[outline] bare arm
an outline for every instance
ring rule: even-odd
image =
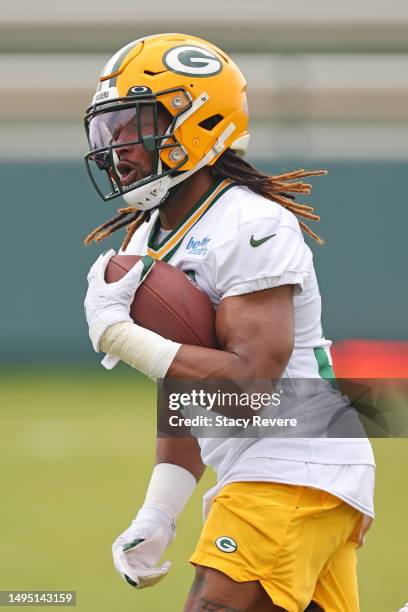
[[[286,285],[280,287],[240,296],[226,298],[222,300],[216,314],[216,331],[222,350],[217,350],[185,345],[181,347],[171,365],[167,375],[173,377],[203,379],[211,377],[221,379],[257,378],[280,379],[292,353],[294,339],[293,286]],[[195,438],[158,438],[157,445],[156,463],[174,463],[190,471],[198,482],[204,471],[205,467],[201,460],[199,444]]]
[[[156,465],[160,463],[171,463],[182,467],[191,472],[198,483],[205,470],[205,466],[201,459],[200,448],[197,439],[192,437],[188,438],[158,437],[156,444]]]
[[[260,378],[280,378],[292,353],[294,339],[293,286],[287,285],[239,296],[222,299],[216,315],[216,331],[222,350],[217,350],[187,345],[183,345],[176,355],[167,373],[168,377],[174,377],[234,379],[255,377]]]

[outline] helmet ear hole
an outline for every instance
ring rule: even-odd
[[[199,123],[199,126],[208,131],[212,131],[224,118],[221,114],[215,114]]]

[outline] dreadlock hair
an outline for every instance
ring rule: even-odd
[[[126,226],[126,235],[121,246],[122,251],[125,251],[133,235],[140,225],[150,220],[150,211],[145,211],[143,212],[133,207],[118,208],[118,215],[99,226],[87,235],[84,241],[85,245],[89,244],[93,241],[97,242],[101,241],[119,229]]]
[[[240,157],[232,149],[227,149],[219,158],[211,169],[214,176],[223,179],[230,179],[237,185],[246,186],[252,191],[268,199],[276,202],[293,213],[298,217],[315,221],[320,221],[320,216],[314,213],[313,207],[295,202],[292,193],[310,194],[312,185],[301,181],[289,182],[295,179],[300,179],[305,177],[327,175],[327,170],[320,170],[308,171],[301,169],[286,173],[272,176],[264,174]],[[150,220],[150,211],[140,211],[135,207],[118,208],[118,215],[99,226],[87,235],[84,242],[88,246],[92,241],[99,242],[126,225],[126,235],[121,246],[123,253],[137,229],[145,222]],[[305,222],[299,219],[299,223],[303,230],[319,244],[325,244],[322,239],[308,227]]]
[[[293,180],[313,176],[327,175],[327,170],[320,170],[308,171],[301,169],[278,175],[271,176],[264,174],[240,157],[232,149],[227,149],[212,167],[212,171],[214,175],[223,179],[231,179],[235,184],[248,187],[251,191],[276,202],[299,217],[315,221],[320,221],[320,216],[314,213],[313,207],[295,202],[292,193],[310,194],[312,186],[302,181],[287,182]],[[325,242],[305,224],[300,218],[299,223],[303,230],[315,240],[321,246]]]

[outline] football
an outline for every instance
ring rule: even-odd
[[[138,289],[130,310],[130,314],[134,322],[169,339],[182,344],[196,345],[211,348],[217,348],[217,341],[215,331],[215,314],[211,302],[206,294],[193,284],[187,275],[178,269],[162,261],[156,261],[152,269]],[[111,258],[106,270],[105,277],[106,282],[111,283],[119,280],[128,272],[141,257],[133,255],[118,255]]]

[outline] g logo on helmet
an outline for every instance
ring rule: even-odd
[[[164,65],[170,70],[178,74],[196,77],[206,77],[213,76],[221,72],[223,67],[220,59],[210,51],[201,47],[189,45],[184,45],[173,48],[166,52],[163,58]]]
[[[221,536],[216,539],[215,543],[218,549],[225,553],[232,553],[236,551],[238,547],[236,542],[231,537],[227,536]]]

